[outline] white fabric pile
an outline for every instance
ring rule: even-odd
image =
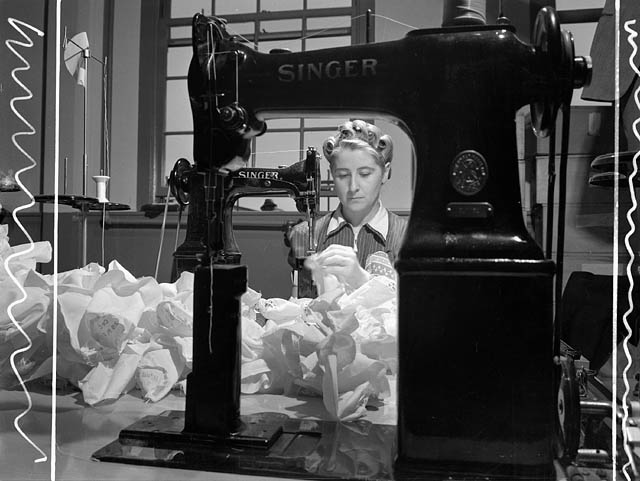
[[[11,309],[16,321],[32,340],[32,349],[14,355],[19,372],[26,381],[52,375],[52,309],[56,307],[58,315],[57,375],[78,387],[89,405],[115,400],[137,386],[148,401],[159,402],[172,388],[186,388],[186,377],[192,366],[192,334],[193,274],[186,272],[173,284],[159,284],[151,277],[136,278],[114,260],[106,269],[96,264],[58,274],[58,298],[52,302],[53,277],[35,273],[35,262],[49,262],[50,246],[40,243],[32,256],[11,264],[11,269],[27,293],[26,301]],[[388,373],[395,371],[397,365],[395,281],[384,277],[373,277],[368,283],[349,295],[339,286],[315,299],[265,299],[251,288],[242,297],[242,392],[246,394],[266,393],[305,394],[321,396],[330,418],[348,420],[364,415],[369,397],[383,398],[389,395]],[[4,272],[0,270],[0,373],[0,388],[13,386],[17,381],[9,364],[10,355],[28,343],[8,316],[8,305],[21,296],[20,290]],[[25,246],[9,248],[5,230],[0,230],[0,259]]]
[[[51,350],[44,340],[45,325],[50,308],[51,296],[49,289],[45,289],[33,282],[34,270],[37,262],[49,262],[51,258],[51,245],[47,242],[36,242],[31,249],[30,245],[9,246],[8,225],[0,225],[0,388],[15,382],[9,359],[15,351],[26,349],[28,341],[15,325],[11,317],[15,320],[26,335],[34,341],[32,347],[28,352],[15,354],[14,360],[17,370],[22,374],[28,373],[42,362],[43,351]],[[7,266],[12,272],[15,282],[6,270]]]
[[[366,414],[366,404],[371,396],[383,399],[390,395],[387,373],[394,372],[397,366],[396,329],[396,303],[395,282],[385,277],[373,277],[370,281],[348,296],[341,287],[326,292],[316,299],[262,299],[258,293],[250,290],[243,298],[242,393],[284,393],[290,395],[304,393],[322,396],[325,408],[332,419],[351,420]],[[267,320],[261,326],[260,318]]]

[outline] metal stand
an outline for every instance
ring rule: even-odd
[[[101,64],[103,68],[103,82],[106,87],[106,72],[107,58],[102,61],[91,55],[89,48],[78,44],[72,39],[66,40],[66,28],[63,49],[69,42],[80,50],[71,56],[82,55],[82,65],[86,73],[83,88],[83,138],[82,195],[66,195],[67,179],[67,158],[65,158],[64,169],[64,194],[57,197],[57,202],[64,205],[69,205],[80,212],[81,232],[81,266],[87,265],[88,211],[101,211],[130,210],[129,205],[110,202],[102,203],[96,197],[87,197],[88,159],[88,90],[89,86],[88,75],[89,58]],[[40,195],[33,197],[35,201],[41,203],[56,203],[55,195]],[[106,108],[106,92],[104,98],[105,120],[105,126],[107,121]],[[101,165],[100,173],[104,175],[104,165]]]
[[[57,198],[59,204],[71,206],[75,209],[79,210],[81,219],[81,266],[85,266],[87,263],[87,244],[88,222],[87,214],[90,208],[90,206],[98,203],[98,199],[90,197],[74,195],[62,195]],[[40,195],[34,197],[35,202],[54,204],[56,199],[55,195]]]

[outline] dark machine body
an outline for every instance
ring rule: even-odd
[[[193,271],[205,256],[213,256],[215,264],[240,264],[241,254],[236,242],[233,229],[233,208],[240,197],[274,195],[287,195],[293,198],[299,211],[307,215],[307,222],[314,224],[319,202],[320,187],[319,156],[315,149],[310,147],[307,150],[305,159],[286,167],[274,168],[243,168],[233,172],[209,172],[200,170],[185,159],[177,160],[169,180],[174,197],[184,205],[189,205],[188,225],[185,240],[174,253],[178,274],[185,270]]]
[[[244,440],[240,418],[240,351],[241,347],[240,298],[247,288],[247,266],[240,265],[241,255],[233,233],[233,207],[240,197],[262,195],[290,195],[295,201],[299,211],[306,214],[309,225],[314,225],[319,199],[320,176],[319,171],[319,156],[315,149],[308,147],[305,159],[284,168],[243,168],[233,172],[203,172],[182,158],[176,163],[170,177],[170,186],[176,199],[190,208],[185,242],[175,252],[178,271],[191,270],[195,272],[194,287],[193,370],[188,376],[188,393],[184,424],[186,432],[200,434],[214,433],[218,438],[226,439],[231,432]],[[260,435],[256,441],[259,445],[265,439]]]
[[[414,195],[407,233],[396,266],[399,276],[399,349],[397,451],[394,477],[442,479],[436,472],[469,476],[544,479],[551,478],[558,445],[562,444],[556,407],[561,367],[552,310],[554,267],[528,233],[522,219],[516,143],[515,114],[520,107],[531,104],[534,127],[543,134],[553,125],[560,101],[587,80],[586,60],[574,57],[571,36],[561,31],[553,10],[545,10],[539,15],[534,45],[523,44],[508,25],[417,30],[398,41],[298,53],[258,53],[228,35],[220,19],[195,15],[193,30],[194,57],[189,70],[189,89],[194,121],[195,182],[205,182],[203,192],[225,182],[221,167],[245,151],[248,139],[265,131],[265,119],[300,114],[335,114],[383,117],[398,123],[412,139],[417,157]],[[221,305],[237,312],[247,273],[239,266],[221,265],[234,256],[217,255],[222,245],[235,246],[233,240],[209,231],[208,253],[196,273],[194,316],[194,373],[202,369],[204,378],[229,375],[209,356],[220,340],[211,335],[210,323],[226,323],[227,336],[241,336],[237,325],[220,313]],[[189,380],[185,433],[211,433],[219,438],[237,429],[237,379],[228,379],[229,395],[223,400],[213,380],[197,386]],[[208,224],[219,222],[206,213],[206,192],[188,219],[194,236],[186,242],[201,242]],[[211,255],[224,280],[213,279],[214,285],[235,286],[222,299],[214,286],[213,317],[211,321]],[[238,353],[228,348],[226,368],[239,376]],[[214,397],[218,414],[203,412]]]

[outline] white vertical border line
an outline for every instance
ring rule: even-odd
[[[623,372],[622,379],[625,387],[625,391],[622,400],[623,416],[622,423],[623,447],[628,459],[622,469],[623,474],[627,480],[632,481],[628,471],[630,467],[635,477],[638,474],[632,451],[632,447],[629,440],[629,405],[628,400],[630,393],[630,386],[627,372],[631,369],[633,360],[630,353],[628,344],[632,335],[632,330],[628,320],[635,308],[632,295],[634,287],[634,281],[632,271],[635,260],[635,254],[631,245],[631,238],[636,231],[633,215],[637,209],[637,200],[634,188],[635,178],[638,172],[638,152],[635,152],[632,162],[633,170],[628,179],[630,196],[632,204],[626,215],[629,228],[625,237],[625,244],[629,259],[627,264],[626,273],[629,284],[627,296],[629,307],[623,316],[623,320],[625,331],[625,336],[623,340],[623,348],[626,358],[626,362]],[[636,19],[624,21],[624,29],[627,33],[626,39],[632,50],[627,60],[635,75],[640,75],[640,71],[634,63],[638,49],[635,40],[639,34],[629,26],[636,24]],[[630,88],[632,97],[636,108],[640,106],[638,102],[638,95],[640,88],[635,88],[632,82]],[[640,119],[636,119],[632,125],[632,130],[636,139],[640,139],[637,128]]]
[[[51,481],[56,481],[56,449],[57,421],[56,417],[57,411],[57,344],[58,322],[57,311],[58,281],[57,277],[58,271],[58,224],[59,166],[59,118],[60,96],[60,53],[61,47],[60,40],[61,0],[56,0],[56,5],[55,9],[56,25],[55,40],[54,44],[55,52],[55,92],[54,135],[54,198],[53,229],[53,293],[51,302],[52,308],[53,334],[52,345],[52,382],[51,405],[51,466],[50,477]]]
[[[613,280],[612,313],[612,411],[612,448],[611,452],[612,460],[612,473],[613,481],[617,480],[617,414],[617,340],[617,323],[618,311],[617,307],[618,289],[618,265],[619,249],[618,245],[619,227],[619,143],[620,122],[619,117],[620,112],[619,85],[620,43],[620,0],[615,0],[615,19],[614,86],[615,90],[614,95],[614,197],[613,242],[613,264],[612,268]]]

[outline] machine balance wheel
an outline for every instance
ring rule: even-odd
[[[558,428],[556,444],[557,454],[558,458],[570,460],[575,459],[577,455],[580,441],[580,403],[579,384],[577,378],[573,359],[567,358],[562,358],[560,362],[561,374],[558,392],[557,402]]]
[[[544,93],[541,99],[530,104],[532,126],[538,137],[546,137],[553,131],[558,111],[563,103],[570,100],[573,89],[577,86],[582,86],[587,82],[587,78],[590,68],[584,58],[575,59],[573,37],[570,32],[561,30],[559,19],[554,9],[549,7],[544,7],[539,11],[534,25],[533,36],[533,43],[537,51],[541,52],[541,56],[543,60],[554,74],[554,83],[548,91]],[[576,66],[579,67],[576,75]]]
[[[177,201],[180,205],[184,207],[188,205],[190,200],[189,189],[189,175],[192,171],[192,167],[189,161],[183,158],[179,158],[175,163],[168,180],[171,194]]]

